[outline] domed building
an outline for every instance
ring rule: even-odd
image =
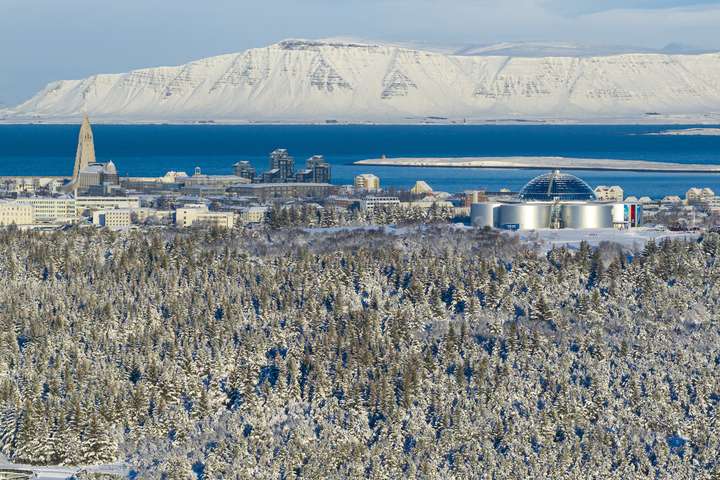
[[[522,188],[518,196],[521,200],[530,201],[593,201],[597,199],[593,190],[586,182],[575,176],[555,170],[555,171],[535,177]]]
[[[516,198],[507,201],[497,202],[492,201],[473,203],[471,207],[471,218],[473,226],[518,230],[549,228],[627,228],[639,226],[642,220],[642,206],[638,204],[598,201],[593,189],[584,181],[576,176],[555,170],[532,179],[522,188]]]

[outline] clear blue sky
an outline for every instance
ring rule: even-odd
[[[255,0],[0,0],[0,102],[12,105],[30,96],[51,80],[78,78],[101,72],[120,72],[142,67],[179,64],[194,59],[266,45],[288,38],[348,37],[399,42],[421,42],[433,44],[485,44],[506,41],[555,41],[599,45],[631,45],[659,49],[669,43],[679,43],[707,49],[720,49],[720,0]]]

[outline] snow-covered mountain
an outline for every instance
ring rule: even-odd
[[[119,74],[98,74],[82,80],[64,80],[51,83],[31,99],[15,107],[0,111],[5,120],[46,120],[73,119],[88,111],[95,121],[138,122],[142,121],[175,122],[211,120],[216,121],[321,121],[331,119],[346,121],[413,121],[428,117],[475,120],[490,119],[590,119],[643,117],[648,114],[677,115],[700,115],[720,112],[720,54],[674,55],[641,53],[604,56],[523,57],[479,54],[448,54],[391,46],[335,41],[288,40],[267,47],[203,59],[179,66],[147,68]]]

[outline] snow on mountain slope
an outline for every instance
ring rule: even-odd
[[[288,40],[268,47],[203,59],[179,66],[142,69],[123,74],[100,74],[81,80],[54,81],[28,101],[0,112],[0,118],[49,120],[78,117],[86,111],[97,121],[318,121],[329,119],[356,121],[403,121],[431,117],[479,119],[499,118],[594,119],[617,117],[640,117],[651,111],[669,115],[699,115],[720,111],[720,54],[682,55],[634,54],[594,57],[530,57],[454,55],[398,47],[347,42]]]

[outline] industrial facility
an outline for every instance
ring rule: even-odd
[[[491,200],[471,204],[471,221],[474,226],[489,227],[512,230],[522,230],[548,228],[632,228],[642,224],[642,205],[635,203],[625,203],[613,201],[599,201],[593,189],[585,182],[576,176],[556,170],[533,179],[524,186],[516,197],[495,201]]]

